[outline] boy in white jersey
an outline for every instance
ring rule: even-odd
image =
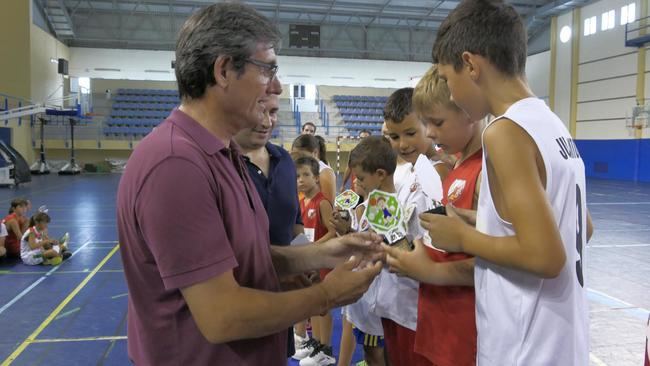
[[[584,289],[582,253],[592,228],[586,206],[584,165],[569,133],[563,123],[542,101],[534,97],[526,82],[525,69],[527,36],[523,22],[512,6],[493,0],[464,0],[449,15],[439,29],[432,53],[442,79],[446,80],[453,100],[475,121],[489,114],[497,117],[484,130],[482,138],[484,153],[476,230],[457,217],[425,214],[421,216],[423,226],[428,230],[436,246],[450,252],[463,252],[476,256],[475,279],[478,343],[477,365],[585,365],[589,363],[588,307]]]
[[[394,181],[398,200],[403,210],[407,233],[414,238],[420,238],[426,233],[419,224],[418,214],[434,207],[434,201],[439,202],[442,198],[442,176],[448,174],[449,168],[444,162],[440,161],[433,147],[433,140],[427,136],[426,126],[422,123],[413,107],[413,88],[400,88],[390,95],[384,108],[384,119],[392,149],[406,162],[395,170]],[[372,312],[381,317],[386,345],[391,365],[396,366],[404,365],[417,366],[431,364],[414,350],[418,311],[418,293],[419,283],[412,279],[391,274],[386,267],[375,280],[378,284],[376,301]]]

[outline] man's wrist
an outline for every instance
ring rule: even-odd
[[[329,311],[332,305],[329,293],[322,282],[313,286],[317,288],[320,295],[318,310],[319,315],[323,316]]]

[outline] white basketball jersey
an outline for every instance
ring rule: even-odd
[[[504,117],[510,119],[524,129],[535,142],[543,160],[546,172],[546,194],[559,229],[566,255],[566,263],[559,276],[553,279],[544,279],[518,270],[505,268],[476,258],[475,277],[478,342],[477,364],[481,366],[490,365],[506,366],[511,365],[531,366],[536,365],[589,365],[588,306],[583,278],[583,255],[586,242],[586,201],[584,164],[570,135],[565,126],[543,101],[536,98],[526,98],[512,105],[503,116],[495,118],[493,122]],[[515,235],[512,224],[503,220],[497,213],[489,187],[486,162],[490,157],[484,154],[481,186],[477,216],[477,229],[486,234],[498,237]]]

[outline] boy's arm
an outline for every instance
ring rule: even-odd
[[[421,240],[417,239],[414,242],[415,247],[413,251],[407,251],[385,245],[383,247],[387,255],[386,262],[391,272],[395,272],[409,277],[420,282],[440,286],[474,286],[474,258],[462,260],[442,263],[434,262],[428,255]]]
[[[13,231],[16,237],[16,238],[20,239],[22,237],[23,233],[23,232],[20,227],[17,220],[13,219],[15,220],[11,220],[8,222],[6,222],[8,229],[9,230]]]
[[[453,213],[448,217],[426,214],[422,215],[422,226],[429,230],[434,243],[449,251],[466,253],[477,256],[496,264],[529,272],[544,278],[552,278],[557,276],[565,264],[566,256],[557,225],[545,193],[545,188],[538,169],[538,164],[541,160],[536,145],[525,131],[511,121],[503,119],[494,123],[484,131],[484,141],[491,178],[490,187],[496,205],[502,209],[499,213],[502,218],[511,222],[517,235],[508,237],[492,237],[479,232],[463,222]]]
[[[320,243],[336,237],[336,229],[333,224],[332,221],[333,210],[332,206],[330,202],[326,200],[322,200],[319,205],[320,216],[321,224],[327,228],[328,232],[322,237],[315,242]]]

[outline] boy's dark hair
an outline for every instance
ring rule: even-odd
[[[397,90],[390,95],[385,105],[383,113],[384,120],[389,120],[394,123],[401,123],[407,115],[412,112],[412,106],[413,88],[408,87]]]
[[[328,164],[327,157],[327,151],[326,142],[325,140],[322,136],[318,135],[313,136],[318,140],[319,148],[318,152],[319,156],[319,160],[320,160],[326,164]]]
[[[28,205],[28,201],[26,199],[20,198],[16,198],[11,201],[9,212],[10,214],[14,212],[16,207],[21,206],[26,206]]]
[[[305,135],[299,135],[294,141],[292,145],[292,149],[303,149],[312,152],[318,151],[320,156],[320,144],[318,140],[314,135],[307,134]]]
[[[527,33],[521,17],[511,5],[504,4],[501,0],[462,0],[443,22],[438,30],[432,51],[433,63],[452,64],[457,72],[463,65],[461,54],[466,51],[484,57],[502,73],[511,77],[524,75],[527,53]]]
[[[44,223],[42,222],[48,223],[50,222],[50,218],[48,214],[43,212],[39,212],[35,214],[30,218],[29,226],[32,227],[36,225],[38,223]]]
[[[382,169],[386,171],[388,175],[392,175],[396,168],[397,156],[387,139],[382,136],[370,136],[361,140],[351,151],[348,164],[351,169],[355,167],[360,166],[363,171],[369,173],[375,173],[378,169]]]
[[[295,160],[295,163],[296,169],[300,166],[305,166],[309,167],[312,173],[315,177],[319,177],[319,164],[317,160],[315,158],[311,157],[300,157]]]
[[[185,22],[180,31],[176,45],[175,60],[175,72],[181,99],[195,99],[200,98],[204,95],[206,88],[217,84],[214,75],[214,64],[218,56],[227,56],[231,58],[233,68],[241,75],[244,71],[244,67],[247,61],[254,53],[259,43],[266,43],[274,49],[278,47],[281,39],[278,29],[273,23],[250,6],[242,3],[229,2],[211,5],[196,12]]]

